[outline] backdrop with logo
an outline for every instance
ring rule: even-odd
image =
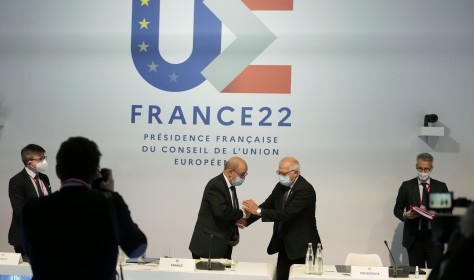
[[[47,149],[52,190],[59,190],[60,183],[55,173],[55,155],[61,142],[72,136],[85,136],[97,142],[103,154],[101,166],[113,168],[117,190],[125,197],[134,218],[149,238],[148,256],[160,256],[165,248],[170,248],[173,257],[191,257],[188,247],[206,181],[221,173],[226,159],[236,155],[244,158],[249,165],[248,178],[237,191],[240,200],[251,198],[261,203],[270,193],[278,179],[275,171],[281,158],[295,155],[300,161],[302,175],[313,184],[317,194],[317,223],[324,247],[326,263],[343,263],[348,252],[379,253],[387,266],[390,262],[383,241],[388,240],[398,260],[407,264],[406,254],[401,245],[402,224],[391,213],[400,182],[416,177],[415,158],[419,152],[431,152],[435,157],[433,177],[446,182],[456,197],[473,196],[469,178],[474,162],[473,103],[474,73],[474,3],[470,1],[422,1],[236,0],[28,1],[0,2],[0,186],[0,251],[13,251],[6,239],[12,214],[8,196],[8,179],[21,170],[20,149],[31,142]],[[266,248],[271,236],[272,224],[259,222],[241,231],[241,241],[234,251],[234,259],[242,261],[276,261],[276,256],[267,256]],[[442,137],[420,137],[424,114],[436,113],[440,120],[433,125],[446,128]]]

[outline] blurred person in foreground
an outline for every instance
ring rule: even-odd
[[[263,222],[274,222],[273,229],[273,234],[267,249],[268,254],[278,253],[276,280],[287,280],[289,277],[289,271],[292,264],[304,264],[308,243],[312,243],[314,249],[321,241],[317,227],[315,214],[316,208],[316,193],[312,185],[304,178],[300,174],[300,165],[297,159],[293,157],[285,157],[280,162],[276,172],[279,177],[279,181],[274,187],[272,192],[262,204],[258,205],[251,199],[243,201],[244,209],[253,214],[247,221],[247,226],[261,218]]]
[[[474,271],[471,266],[474,264],[474,204],[471,204],[468,208],[466,214],[461,217],[460,223],[459,232],[454,232],[449,244],[448,249],[441,261],[432,271],[429,276],[428,280],[441,280],[464,279],[474,279]]]
[[[147,240],[144,234],[132,220],[128,207],[121,196],[117,192],[92,190],[91,184],[97,178],[101,154],[97,146],[94,142],[82,137],[72,137],[62,143],[56,157],[57,162],[56,172],[61,181],[61,189],[49,196],[41,199],[32,199],[26,203],[23,209],[24,243],[26,253],[30,260],[34,280],[51,279],[70,279],[110,280],[115,279],[118,250],[118,245],[130,257],[139,257],[145,252],[147,245]],[[113,181],[111,172],[108,179],[109,183]]]
[[[27,260],[23,246],[23,242],[21,222],[21,215],[24,204],[31,198],[43,197],[51,194],[52,192],[48,176],[43,173],[47,171],[48,165],[46,151],[41,146],[34,144],[30,144],[21,149],[21,159],[24,165],[23,169],[9,180],[9,197],[12,208],[12,219],[9,231],[8,238],[9,243],[13,246],[16,253],[20,253],[25,261]],[[42,218],[46,219],[49,217],[45,216]]]

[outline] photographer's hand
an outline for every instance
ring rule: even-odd
[[[99,188],[107,190],[111,191],[114,191],[114,178],[113,180],[112,170],[107,168],[102,168],[101,171],[103,177],[101,178],[104,180],[101,180]]]

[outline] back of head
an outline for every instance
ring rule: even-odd
[[[101,154],[95,142],[83,137],[72,137],[62,143],[56,157],[57,164],[56,167],[56,171],[59,178],[63,181],[72,178],[80,179],[86,182],[91,183],[96,176],[99,165]]]

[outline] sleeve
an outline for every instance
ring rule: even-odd
[[[269,201],[266,200],[262,205],[262,209],[261,213],[262,217],[262,221],[278,221],[285,222],[292,219],[297,216],[302,212],[308,207],[312,205],[316,202],[316,196],[314,190],[311,188],[306,187],[306,188],[299,190],[293,192],[293,197],[290,204],[289,202],[284,209],[274,209],[274,199],[272,199]],[[272,206],[273,208],[269,208],[268,206]]]
[[[263,213],[264,209],[273,209],[274,207],[274,203],[275,189],[277,188],[274,188],[274,189],[264,202],[259,205],[259,209],[260,207]],[[261,218],[263,222],[268,222],[271,220],[267,220],[261,215],[254,215],[252,214],[247,221],[247,227],[251,225],[253,223]]]
[[[234,208],[226,202],[225,194],[219,188],[216,184],[210,183],[205,187],[205,193],[206,201],[208,202],[213,215],[218,218],[223,220],[227,220],[236,221],[242,217],[243,213],[240,209],[236,209]]]
[[[123,199],[118,193],[114,193],[114,199],[117,211],[118,226],[119,236],[119,244],[123,251],[125,252],[127,256],[132,258],[141,256],[145,253],[147,246],[147,239],[144,233],[140,230],[138,226],[132,219],[128,206]]]
[[[404,181],[400,187],[398,193],[395,204],[393,212],[395,216],[399,219],[404,222],[406,220],[404,216],[405,208],[407,204],[407,197],[406,184]]]
[[[26,195],[24,186],[23,185],[18,183],[18,180],[14,180],[12,177],[9,182],[9,197],[13,212],[13,219],[19,222],[20,226],[21,225],[22,217],[22,208],[26,201]]]

